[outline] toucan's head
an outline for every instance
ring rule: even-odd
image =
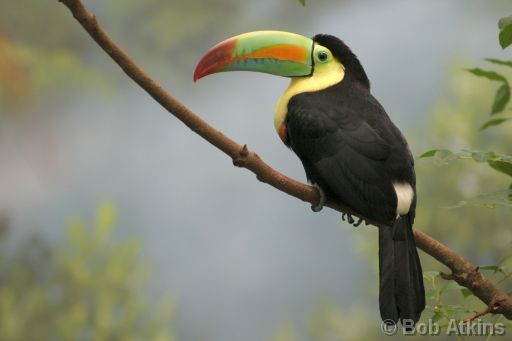
[[[310,77],[320,74],[338,72],[343,74],[340,79],[347,77],[369,88],[369,81],[358,59],[346,45],[339,39],[333,36],[320,34],[315,36],[311,39],[297,34],[279,31],[257,31],[239,35],[228,39],[211,48],[202,58],[196,68],[194,75],[194,81],[214,73],[237,70],[262,72],[287,77]]]
[[[278,101],[274,117],[274,125],[277,132],[282,141],[287,143],[286,121],[288,101],[295,95],[306,92],[316,92],[342,84],[357,84],[369,90],[369,81],[358,59],[346,45],[339,39],[333,36],[320,34],[315,36],[311,39],[297,34],[279,31],[258,31],[239,35],[226,40],[211,48],[202,58],[196,68],[194,75],[194,81],[214,73],[237,70],[262,72],[292,78],[291,84]]]

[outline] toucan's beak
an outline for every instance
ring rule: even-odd
[[[279,31],[257,31],[239,35],[228,39],[211,48],[202,58],[198,64],[194,73],[194,81],[211,74],[220,72],[240,70],[245,71],[254,71],[289,77],[306,76],[311,75],[313,68],[312,56],[313,40],[297,34]]]

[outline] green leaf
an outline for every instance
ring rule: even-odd
[[[498,26],[500,30],[499,37],[499,41],[502,48],[504,49],[510,45],[512,44],[512,16],[508,16],[510,17],[505,17],[500,19],[498,23]]]
[[[486,78],[492,81],[498,81],[503,83],[497,90],[491,111],[491,115],[493,115],[503,111],[510,99],[510,87],[506,78],[502,75],[498,73],[493,71],[484,70],[477,68],[472,69],[468,69],[468,73],[469,72],[476,76]]]
[[[423,153],[423,154],[419,156],[419,158],[423,158],[434,157],[439,150],[440,149],[433,149],[428,151]]]
[[[507,26],[512,25],[512,15],[510,16],[501,18],[498,23],[498,27],[501,31],[503,29]]]
[[[439,290],[435,289],[431,289],[426,292],[426,299],[429,300],[437,300],[439,294]]]
[[[492,271],[496,273],[497,272],[501,272],[502,270],[499,266],[495,265],[488,265],[484,266],[479,266],[478,268],[481,270],[487,270]]]
[[[492,152],[472,151],[467,150],[463,150],[459,153],[456,154],[459,155],[461,159],[464,158],[472,158],[474,161],[479,162],[485,162],[489,160],[495,160],[497,156],[496,157],[496,153]]]
[[[478,163],[487,162],[491,168],[499,172],[512,176],[512,155],[500,154],[493,152],[463,150],[456,153],[443,149],[434,149],[426,152],[421,155],[420,158],[435,157],[435,163],[439,165],[445,165],[455,160],[467,159],[471,159]],[[461,202],[454,207],[464,206],[463,202]],[[512,188],[508,189],[512,191]]]
[[[440,272],[438,271],[425,271],[427,272],[423,272],[423,278],[428,280],[432,281],[440,276]]]
[[[499,36],[499,40],[500,44],[503,49],[507,48],[512,42],[512,26],[510,25],[508,26],[500,32]]]
[[[487,129],[487,128],[499,125],[511,119],[509,118],[494,118],[496,119],[492,119],[483,124],[479,129],[480,131]]]
[[[462,287],[461,292],[464,298],[466,298],[474,294],[467,288],[463,288]]]
[[[461,313],[465,313],[469,311],[466,307],[460,305],[446,304],[439,304],[435,307],[438,307],[438,311],[443,312],[444,317],[447,318],[453,318],[454,314]]]
[[[477,162],[500,161],[512,164],[512,155],[503,154],[499,154],[494,152],[465,150],[460,151],[455,153],[449,150],[443,149],[435,149],[426,152],[419,157],[434,157],[446,163],[450,161],[465,159],[471,159]]]
[[[94,236],[95,240],[98,244],[102,245],[108,240],[111,235],[113,226],[114,226],[116,217],[116,210],[114,204],[110,202],[104,202],[99,208],[97,213],[95,226],[94,229]]]
[[[461,290],[465,287],[463,287],[454,281],[450,281],[445,284],[441,290],[441,293],[443,293],[447,291]]]
[[[488,163],[490,167],[498,171],[508,175],[512,177],[512,163],[507,161],[499,160],[489,160]]]
[[[504,110],[510,99],[510,88],[508,82],[504,82],[498,89],[495,96],[494,102],[492,108],[491,115],[493,115],[501,112]]]
[[[304,6],[305,6],[306,0],[299,0],[300,3]]]
[[[512,67],[512,61],[505,61],[493,58],[486,58],[485,60],[491,63],[504,66],[511,67]]]
[[[431,316],[431,321],[434,323],[438,321],[443,318],[443,316],[442,312],[438,311],[437,312],[436,311],[432,317]]]
[[[444,165],[448,164],[448,162],[453,160],[457,158],[457,155],[456,155],[450,151],[445,149],[434,149],[424,153],[419,157],[421,158],[434,157],[435,159],[435,163],[438,165]]]
[[[76,218],[69,220],[67,225],[68,239],[72,247],[76,249],[82,248],[84,246],[85,236],[85,227],[82,221]]]
[[[493,81],[498,81],[502,82],[507,83],[507,81],[505,77],[498,73],[493,71],[483,70],[479,68],[476,68],[472,69],[468,69],[466,70],[476,76],[486,78]]]
[[[475,206],[480,207],[495,208],[501,206],[512,207],[512,199],[509,197],[512,196],[512,189],[507,189],[494,192],[479,195],[475,197],[461,201],[455,205],[446,208],[457,208],[467,206]]]

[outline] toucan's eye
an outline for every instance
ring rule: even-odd
[[[325,51],[319,51],[317,55],[319,61],[323,62],[327,61],[328,57],[328,53]]]

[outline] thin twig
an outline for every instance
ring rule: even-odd
[[[313,205],[319,201],[319,194],[316,189],[290,178],[274,169],[266,163],[255,153],[249,150],[246,145],[241,145],[210,125],[170,94],[137,65],[131,59],[108,35],[99,24],[95,17],[83,4],[80,0],[58,0],[70,9],[73,15],[95,41],[122,69],[125,73],[168,111],[195,132],[210,143],[231,157],[236,166],[243,167],[254,173],[259,180],[303,201],[309,202]],[[488,306],[492,306],[491,313],[496,314],[503,314],[507,319],[512,320],[512,298],[505,294],[489,280],[479,272],[477,267],[440,242],[420,231],[413,230],[418,247],[452,270],[451,278],[461,285],[469,289],[483,302]],[[362,216],[349,207],[329,200],[325,205],[335,210],[361,218],[371,224],[375,225],[379,223]]]
[[[483,310],[476,312],[475,313],[475,314],[465,319],[464,318],[464,322],[471,322],[476,319],[483,316],[488,314],[491,312],[491,308],[489,307],[488,307]]]
[[[505,297],[497,296],[497,297],[493,299],[489,305],[484,309],[475,313],[474,315],[464,320],[466,322],[470,322],[480,317],[490,313],[495,314],[498,309],[501,309],[501,301],[502,301],[507,298]]]

